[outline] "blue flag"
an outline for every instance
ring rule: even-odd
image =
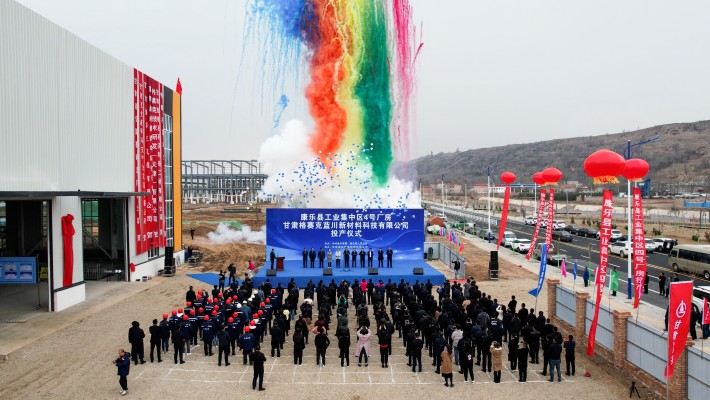
[[[575,279],[576,281],[577,272],[578,264],[577,266],[577,261],[575,260],[573,267],[572,273],[574,281]]]
[[[537,288],[533,289],[529,292],[532,296],[537,297],[540,292],[541,292],[545,276],[546,271],[547,259],[547,244],[543,244],[542,248],[540,270]]]

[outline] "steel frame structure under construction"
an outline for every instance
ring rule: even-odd
[[[207,204],[214,203],[243,204],[255,201],[259,192],[267,177],[262,171],[262,164],[255,160],[190,160],[182,162],[182,176],[183,202],[192,204],[203,203]]]

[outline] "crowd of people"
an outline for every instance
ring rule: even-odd
[[[413,373],[423,372],[423,355],[428,355],[435,374],[442,374],[445,386],[454,387],[454,369],[463,376],[463,383],[474,383],[474,369],[493,373],[494,383],[500,383],[505,352],[512,372],[518,370],[518,382],[527,382],[528,364],[539,364],[542,351],[542,374],[553,380],[556,369],[557,381],[561,382],[561,356],[564,351],[567,375],[575,375],[575,343],[572,336],[565,338],[542,312],[518,306],[515,296],[505,305],[480,290],[475,281],[445,283],[435,290],[430,281],[419,283],[371,281],[311,282],[300,289],[292,278],[285,288],[280,283],[274,287],[268,280],[256,289],[248,275],[242,284],[231,278],[228,286],[215,285],[211,291],[189,288],[185,295],[185,306],[164,314],[161,320],[155,319],[149,329],[150,362],[162,362],[164,354],[172,349],[174,364],[184,363],[184,356],[200,343],[205,357],[217,356],[217,365],[228,367],[239,350],[242,363],[251,365],[254,370],[252,389],[266,390],[263,384],[265,353],[260,350],[266,341],[271,357],[281,357],[287,340],[293,341],[293,364],[302,365],[304,352],[311,336],[316,355],[316,366],[326,368],[328,348],[336,343],[341,368],[349,368],[352,354],[359,368],[369,368],[373,356],[372,347],[379,349],[380,368],[389,368],[389,359],[396,347],[404,352]],[[127,376],[131,360],[136,364],[146,362],[143,345],[145,335],[138,321],[134,321],[129,331],[130,353],[119,353],[118,365],[122,394],[127,393]],[[401,341],[401,347],[392,345],[395,338]]]

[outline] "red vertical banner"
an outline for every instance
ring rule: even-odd
[[[530,260],[538,238],[541,223],[544,213],[546,201],[546,193],[544,189],[540,191],[540,196],[537,215],[537,219],[534,231],[532,236],[531,241],[530,247],[526,255],[526,259]]]
[[[135,183],[137,192],[148,192],[147,196],[136,198],[136,253],[141,254],[152,248],[165,246],[166,238],[165,232],[164,156],[163,117],[163,87],[159,82],[134,69],[135,135]]]
[[[703,314],[702,320],[702,324],[706,325],[710,323],[710,309],[708,303],[708,299],[706,298],[705,297],[703,305],[703,309],[702,316]]]
[[[664,377],[668,379],[673,375],[676,362],[685,347],[690,326],[690,316],[692,308],[692,295],[693,285],[692,281],[672,282],[670,288],[668,318],[668,328],[669,332],[668,339],[668,355],[667,364],[664,373]]]
[[[551,254],[551,248],[550,244],[551,244],[553,228],[554,218],[554,189],[550,188],[549,194],[548,207],[548,213],[546,230],[545,243],[547,246],[548,251],[548,255]]]
[[[599,251],[600,257],[599,264],[595,278],[595,289],[596,293],[595,302],[595,309],[593,318],[588,337],[587,352],[588,356],[593,356],[599,311],[601,304],[603,292],[605,284],[608,259],[608,247],[610,240],[612,225],[613,206],[612,193],[606,189],[603,194],[601,217]]]
[[[499,228],[499,232],[497,245],[497,249],[498,249],[502,240],[504,236],[507,220],[509,204],[510,196],[510,187],[511,186],[507,185],[505,191],[504,200]]]
[[[644,281],[647,269],[647,262],[644,227],[642,201],[642,196],[640,188],[633,188],[633,206],[632,219],[633,221],[632,228],[633,246],[634,278],[635,289],[634,308],[638,308],[639,302],[643,293]]]

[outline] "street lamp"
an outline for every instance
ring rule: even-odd
[[[487,176],[487,185],[488,195],[487,199],[488,217],[488,230],[486,234],[488,237],[488,241],[490,244],[491,234],[491,201],[490,197],[491,197],[490,175],[491,169],[502,164],[503,163],[492,164],[487,166],[486,170]]]
[[[631,181],[627,179],[627,236],[629,244],[633,249],[632,236],[632,213],[631,208],[632,204],[631,199]],[[624,151],[624,157],[626,161],[632,158],[632,148],[660,140],[659,136],[656,137],[633,144],[632,145],[630,140],[627,141],[627,145]],[[632,257],[631,254],[627,257],[627,299],[632,299]],[[636,185],[634,182],[634,188]]]
[[[441,177],[441,181],[442,201],[442,209],[441,207],[442,213],[442,219],[444,219],[446,218],[445,211],[445,207],[444,190],[445,186],[444,185],[444,177],[449,174],[442,174]]]

